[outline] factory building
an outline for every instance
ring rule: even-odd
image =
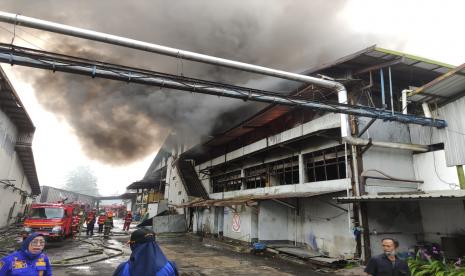
[[[277,250],[311,258],[326,257],[329,261],[344,258],[366,258],[380,252],[379,240],[387,236],[397,238],[401,244],[401,252],[420,243],[428,241],[450,244],[465,235],[465,186],[462,166],[465,160],[463,149],[465,130],[463,109],[464,71],[447,64],[373,46],[337,60],[306,71],[307,75],[335,80],[343,84],[348,92],[348,100],[342,101],[334,90],[304,84],[289,95],[297,99],[310,99],[322,103],[339,102],[352,106],[361,105],[383,110],[447,120],[448,126],[440,129],[428,126],[331,113],[294,106],[270,105],[226,131],[196,145],[187,145],[174,134],[169,136],[144,177],[150,180],[152,191],[163,192],[163,200],[171,210],[184,217],[187,231],[248,242],[262,241]],[[458,215],[457,221],[441,215],[448,212]]]
[[[19,216],[25,213],[33,198],[39,195],[41,191],[40,188],[35,166],[33,153],[31,147],[35,128],[21,101],[3,70],[0,67],[0,191],[2,195],[2,199],[0,202],[0,228],[16,222]]]

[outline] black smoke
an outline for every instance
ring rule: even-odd
[[[42,1],[4,0],[1,7],[5,11],[109,33],[182,49],[235,60],[297,72],[302,71],[322,62],[326,62],[361,46],[361,42],[356,40],[337,18],[337,14],[344,5],[345,1],[225,1],[90,1]],[[93,79],[86,77],[28,69],[20,69],[23,77],[32,83],[39,101],[45,108],[68,122],[78,137],[83,149],[89,157],[113,164],[122,164],[139,159],[156,150],[170,131],[175,130],[192,143],[198,142],[200,138],[236,123],[264,105],[247,106],[241,101],[105,80]],[[102,44],[18,27],[16,34],[42,45],[46,50],[98,60],[145,68],[165,72],[265,89],[272,89],[285,93],[292,85],[278,85],[276,80],[248,73],[167,57]],[[11,34],[2,33],[2,41],[9,41]]]

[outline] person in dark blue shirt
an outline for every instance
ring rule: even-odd
[[[396,255],[396,251],[399,245],[398,241],[392,238],[384,238],[382,241],[382,245],[384,253],[380,255],[372,257],[369,261],[365,269],[365,274],[373,276],[410,276],[410,272],[408,267],[407,262],[401,259]]]
[[[132,252],[129,260],[119,265],[113,275],[114,276],[178,276],[178,273],[175,264],[169,261],[155,241],[155,234],[153,231],[143,228],[133,231],[129,242]]]
[[[20,249],[11,254],[0,259],[0,276],[14,276],[18,275],[25,276],[52,276],[52,270],[48,257],[43,251],[45,244],[45,240],[42,234],[33,233],[24,240]]]

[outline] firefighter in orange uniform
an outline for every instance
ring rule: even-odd
[[[87,227],[86,234],[88,237],[90,233],[90,236],[93,236],[93,232],[95,223],[95,213],[96,212],[92,211],[88,213],[86,221]]]
[[[98,218],[98,233],[103,233],[104,225],[104,224],[106,220],[106,216],[104,212],[100,213],[100,214]]]
[[[129,231],[129,228],[132,221],[132,212],[130,211],[128,211],[124,219],[124,222],[123,231]]]
[[[79,235],[81,227],[82,221],[83,213],[81,210],[77,215],[73,216],[72,225],[72,235],[73,239],[76,239]]]

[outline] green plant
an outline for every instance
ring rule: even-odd
[[[445,259],[441,261],[437,260],[431,260],[430,258],[422,259],[420,256],[420,252],[418,252],[415,258],[410,258],[408,261],[408,265],[412,276],[465,276],[465,268],[458,267],[451,263],[447,263]]]

